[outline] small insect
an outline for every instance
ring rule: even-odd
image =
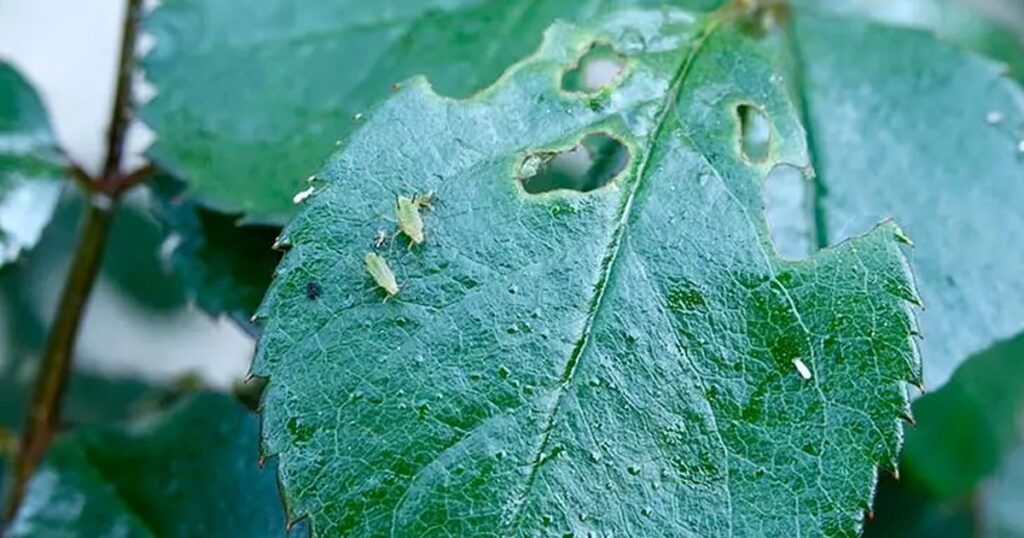
[[[314,187],[310,187],[306,189],[297,193],[293,197],[293,203],[298,204],[302,203],[307,199],[314,193],[315,189]]]
[[[805,380],[809,380],[812,378],[812,374],[810,370],[803,361],[799,358],[794,358],[792,362],[801,377]]]
[[[307,283],[306,292],[307,298],[314,301],[318,299],[321,293],[321,289],[319,284],[315,282],[311,281]]]
[[[365,257],[365,265],[368,272],[378,286],[386,291],[389,297],[398,293],[399,287],[396,281],[395,276],[384,258],[373,252],[368,252]]]
[[[375,248],[380,248],[386,245],[390,239],[389,233],[383,229],[379,229],[375,237],[373,244]]]
[[[429,211],[433,210],[434,192],[430,192],[425,194],[417,194],[413,196],[413,203],[421,209]]]
[[[421,205],[416,201],[417,197],[410,198],[402,196],[398,197],[396,212],[399,229],[403,233],[411,240],[413,244],[421,244],[424,240],[423,222],[419,212]]]

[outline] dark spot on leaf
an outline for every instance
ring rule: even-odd
[[[595,93],[614,84],[625,70],[626,58],[607,45],[603,44],[593,44],[580,58],[572,68],[566,70],[563,75],[561,84],[563,90],[571,92],[588,93]]]
[[[314,301],[318,299],[321,293],[321,289],[318,283],[311,281],[307,283],[306,292],[307,298]]]
[[[304,443],[311,440],[316,430],[314,427],[307,425],[303,425],[297,418],[293,417],[287,421],[286,427],[295,443]]]
[[[561,152],[540,152],[529,155],[520,166],[520,180],[527,193],[536,194],[562,189],[588,192],[606,185],[627,168],[630,161],[629,151],[621,141],[605,133],[595,133],[586,136],[572,149]]]
[[[740,145],[744,158],[750,162],[761,163],[767,158],[769,152],[772,134],[770,124],[762,111],[755,106],[744,104],[737,107],[736,112],[740,122]]]

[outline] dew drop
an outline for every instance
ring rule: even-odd
[[[638,466],[636,465],[632,465],[627,468],[628,473],[635,476],[640,474],[641,470],[642,469]]]
[[[993,110],[986,113],[986,122],[991,125],[997,125],[1002,123],[1004,119],[1004,115],[999,111]]]
[[[499,366],[498,371],[498,376],[502,379],[506,379],[509,377],[510,373],[508,369],[504,366]]]
[[[650,507],[644,507],[641,511],[642,515],[646,517],[650,517],[653,513],[653,509]]]

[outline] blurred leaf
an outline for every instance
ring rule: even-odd
[[[37,248],[0,272],[0,320],[4,344],[0,350],[0,426],[18,434],[31,395],[50,320],[77,236],[83,201],[78,191],[69,190],[43,234]],[[185,304],[180,283],[162,267],[158,257],[160,233],[156,225],[137,204],[127,203],[116,216],[107,248],[116,253],[103,259],[102,276],[126,293],[139,305],[161,311]],[[116,422],[148,412],[159,406],[166,391],[139,381],[77,369],[71,376],[63,407],[61,427]],[[0,485],[4,470],[0,464]]]
[[[981,535],[990,538],[1024,538],[1024,441],[1003,461],[997,475],[982,488],[980,496],[980,521]]]
[[[136,305],[156,313],[165,313],[186,306],[186,297],[180,276],[171,271],[160,258],[164,232],[137,197],[132,197],[122,203],[114,217],[101,266],[101,278],[112,284]],[[44,286],[62,286],[62,276],[69,264],[71,255],[77,243],[84,198],[78,190],[70,190],[60,203],[52,222],[38,248],[40,252],[25,262],[26,268],[18,270],[24,274],[26,291],[40,292]],[[46,305],[41,311],[50,312],[52,305]],[[35,302],[43,298],[36,295]],[[40,305],[34,307],[39,312]]]
[[[201,308],[214,315],[227,314],[253,335],[256,330],[250,321],[265,292],[281,255],[270,248],[280,231],[277,227],[239,224],[240,217],[221,213],[202,208],[185,196],[183,184],[163,175],[151,182],[155,199],[155,213],[164,225],[170,242],[175,246],[170,254],[173,267]]]
[[[148,155],[173,175],[188,181],[194,197],[210,207],[257,222],[283,224],[294,212],[291,196],[305,187],[304,181],[360,122],[352,119],[387,95],[389,86],[424,73],[440,93],[464,97],[494,82],[505,68],[540,45],[542,30],[557,18],[569,20],[592,17],[616,7],[675,5],[704,10],[721,5],[725,0],[510,0],[483,2],[476,0],[319,0],[297,3],[293,0],[177,0],[163,3],[145,19],[145,30],[156,37],[156,46],[144,59],[145,76],[157,86],[158,94],[141,112],[146,122],[157,132],[157,140]]]
[[[257,462],[258,420],[228,396],[201,393],[159,419],[145,419],[125,428],[103,427],[83,428],[56,441],[29,486],[27,496],[9,531],[13,538],[55,536],[68,538],[161,537],[296,537],[308,534],[302,524],[288,534],[285,513],[278,492],[273,465],[261,469]]]
[[[976,519],[970,500],[962,497],[940,501],[912,481],[904,480],[898,481],[886,474],[880,481],[872,515],[865,526],[864,538],[969,538],[975,536]]]
[[[0,62],[0,266],[17,258],[21,252],[35,245],[56,207],[66,175],[64,171],[67,164],[59,149],[49,124],[43,103],[25,79],[10,65]]]
[[[917,427],[908,431],[904,450],[902,467],[908,476],[918,482],[931,494],[943,500],[965,495],[1000,466],[1004,458],[1019,441],[1021,419],[1024,415],[1024,334],[1013,340],[999,344],[966,362],[940,391],[920,397],[913,406]]]
[[[992,19],[964,0],[792,0],[795,5],[809,4],[841,14],[866,16],[883,22],[920,28],[934,32],[940,37],[1005,63],[1013,76],[1019,80],[1024,80],[1024,37],[1002,21]]]

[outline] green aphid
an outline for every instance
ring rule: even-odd
[[[400,196],[398,198],[396,211],[399,230],[403,233],[416,245],[421,244],[424,240],[424,235],[423,222],[419,210],[425,204],[417,197],[411,198]]]
[[[399,287],[396,281],[395,276],[384,258],[373,252],[368,252],[365,257],[365,264],[368,272],[374,280],[377,285],[386,291],[389,297],[398,293]]]

